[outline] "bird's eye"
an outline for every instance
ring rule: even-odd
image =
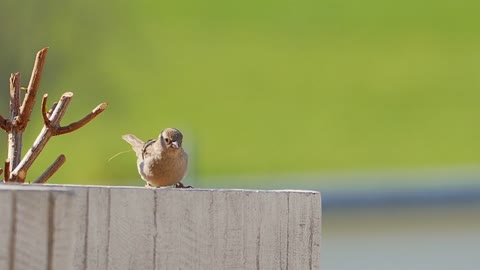
[[[165,142],[168,143],[170,142],[170,139],[169,138],[165,138]]]

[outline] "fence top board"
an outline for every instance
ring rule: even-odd
[[[223,192],[243,192],[264,193],[262,192],[271,193],[301,193],[320,194],[319,191],[310,190],[292,189],[281,189],[277,190],[263,189],[229,189],[217,188],[213,189],[209,188],[182,188],[164,187],[156,188],[140,186],[118,186],[96,185],[78,185],[70,184],[66,185],[54,184],[23,184],[22,186],[27,186],[45,188],[51,187],[52,188],[97,188],[120,189],[126,189],[155,190],[157,191],[162,190],[179,191],[196,192],[200,191]],[[13,186],[20,186],[15,184],[6,184]]]
[[[0,185],[0,208],[8,210],[10,197],[2,195],[7,190],[15,192],[17,209],[32,209],[28,215],[38,215],[37,226],[41,245],[51,245],[44,257],[39,256],[38,260],[45,263],[34,269],[72,269],[79,270],[90,269],[230,269],[319,269],[321,212],[320,193],[315,191],[289,190],[190,189],[127,187],[62,185]],[[37,206],[34,198],[27,191],[48,194],[55,192],[68,193],[72,202],[60,201],[52,206]],[[55,261],[52,256],[56,252],[70,252],[74,255],[70,267],[62,268],[58,265],[66,260]],[[5,254],[11,245],[11,237],[0,237],[0,267]],[[20,221],[18,215],[7,211],[11,218],[0,217],[0,223],[9,225],[14,219],[17,226]],[[52,220],[48,218],[48,213],[57,213],[52,231]],[[17,233],[16,242],[29,243],[29,239],[24,239]],[[44,238],[41,234],[42,230],[51,233]],[[61,217],[67,218],[70,222],[62,222]],[[51,268],[42,268],[44,264]]]
[[[52,185],[30,184],[8,183],[1,183],[0,181],[0,192],[20,191],[39,191],[46,192],[44,191],[51,192],[49,191],[56,192],[61,192],[74,193],[74,190],[67,185]]]

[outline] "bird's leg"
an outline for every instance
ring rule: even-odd
[[[176,184],[175,187],[176,188],[194,188],[191,186],[186,186],[182,183],[180,182]]]

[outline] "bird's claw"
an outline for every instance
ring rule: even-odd
[[[182,183],[180,182],[176,184],[175,187],[176,188],[194,188],[191,186],[186,186]]]

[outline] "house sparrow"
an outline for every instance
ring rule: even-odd
[[[147,182],[146,186],[156,187],[169,186],[175,185],[182,188],[186,187],[181,182],[186,173],[188,164],[188,154],[183,150],[182,145],[183,135],[178,129],[172,128],[167,128],[160,133],[158,139],[144,142],[130,133],[121,137],[131,145],[137,157],[137,165],[138,171],[143,180]]]

